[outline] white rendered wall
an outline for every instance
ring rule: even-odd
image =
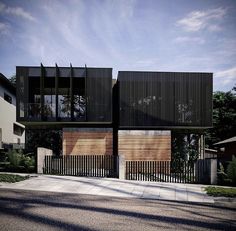
[[[20,144],[25,143],[25,131],[22,135],[22,136],[15,135],[13,129],[13,125],[14,123],[20,125],[18,126],[24,127],[24,126],[16,122],[16,109],[15,104],[16,100],[14,95],[13,95],[1,86],[0,87],[0,127],[2,131],[2,136],[1,134],[0,138],[3,143],[11,144],[12,143],[17,143],[17,138],[21,139],[20,140]],[[11,104],[4,100],[4,92],[5,92],[10,96],[12,97],[12,104]]]

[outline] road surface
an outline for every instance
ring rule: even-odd
[[[9,189],[0,189],[0,231],[11,230],[23,231],[32,230],[67,230],[65,231],[74,230],[130,230],[134,231],[141,230],[163,230],[167,229],[172,230],[236,230],[236,209],[217,206],[212,204],[201,204],[171,201],[123,198],[88,195],[63,193],[44,192]]]

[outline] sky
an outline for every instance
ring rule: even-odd
[[[213,85],[215,91],[229,91],[236,83],[236,0],[99,0],[0,0],[0,72],[9,78],[15,74],[15,66],[39,66],[41,62],[46,66],[55,66],[55,62],[60,66],[69,66],[71,62],[73,66],[104,67],[113,67],[113,78],[117,78],[117,72],[126,70],[155,71],[171,71],[212,72],[214,77]]]

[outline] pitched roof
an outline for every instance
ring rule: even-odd
[[[16,89],[14,85],[10,82],[8,78],[6,78],[1,72],[0,74],[0,84],[10,91],[11,93],[15,95],[16,93]]]
[[[214,145],[218,146],[216,145],[220,145],[228,143],[236,142],[236,136],[232,137],[228,139],[224,140],[214,144]]]

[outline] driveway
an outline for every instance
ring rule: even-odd
[[[166,183],[135,181],[122,180],[111,178],[97,178],[65,176],[43,175],[35,175],[27,180],[12,184],[6,183],[0,183],[0,188],[10,189],[31,190],[54,192],[70,193],[91,195],[110,196],[114,197],[131,198],[156,199],[176,201],[187,202],[200,202],[213,203],[214,199],[206,194],[203,189],[206,186],[194,184]]]

